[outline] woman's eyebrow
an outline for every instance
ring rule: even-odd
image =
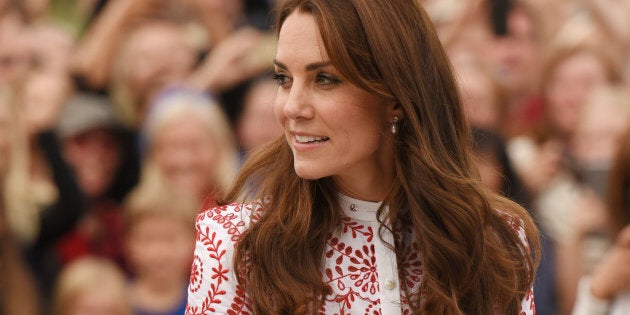
[[[322,61],[324,62],[319,62],[313,63],[306,65],[305,70],[308,71],[313,71],[323,67],[325,67],[333,63],[330,61]],[[287,70],[288,70],[288,67],[283,63],[275,59],[274,58],[273,62],[276,66],[282,69]]]

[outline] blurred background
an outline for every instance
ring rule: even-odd
[[[282,133],[271,108],[277,87],[270,75],[275,48],[273,0],[0,0],[0,315],[61,314],[184,314],[195,233],[194,216],[225,192],[247,154]],[[424,4],[452,61],[473,135],[474,153],[482,182],[527,207],[543,232],[543,255],[535,289],[537,314],[572,314],[581,280],[593,274],[616,243],[617,234],[630,222],[630,31],[630,0],[418,0]],[[611,269],[621,275],[630,271],[630,264]]]

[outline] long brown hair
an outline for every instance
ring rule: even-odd
[[[521,302],[532,284],[536,264],[529,252],[538,250],[537,231],[531,219],[522,208],[483,189],[476,175],[470,155],[470,137],[450,65],[427,15],[415,0],[288,0],[281,4],[278,13],[277,32],[289,15],[296,10],[313,15],[332,63],[352,83],[378,96],[397,102],[405,112],[396,141],[394,184],[383,203],[389,207],[387,220],[415,230],[422,249],[423,277],[421,294],[406,293],[415,314],[517,314]],[[252,196],[265,204],[259,219],[251,225],[237,245],[234,262],[240,284],[244,287],[257,314],[283,314],[304,313],[319,309],[329,291],[321,276],[324,249],[330,233],[340,227],[341,215],[335,188],[330,178],[308,180],[298,177],[294,171],[292,152],[283,137],[249,157],[232,189],[223,202],[242,201],[243,196]],[[523,223],[530,245],[521,242],[511,222]]]

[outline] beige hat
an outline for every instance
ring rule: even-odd
[[[57,127],[57,133],[62,138],[74,136],[93,129],[102,128],[111,129],[115,130],[121,127],[113,111],[112,106],[107,97],[95,94],[79,93],[74,96],[67,102],[62,111]]]

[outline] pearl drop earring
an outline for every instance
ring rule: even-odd
[[[398,126],[399,120],[398,116],[394,116],[391,127],[391,130],[392,134],[397,134],[398,130]]]

